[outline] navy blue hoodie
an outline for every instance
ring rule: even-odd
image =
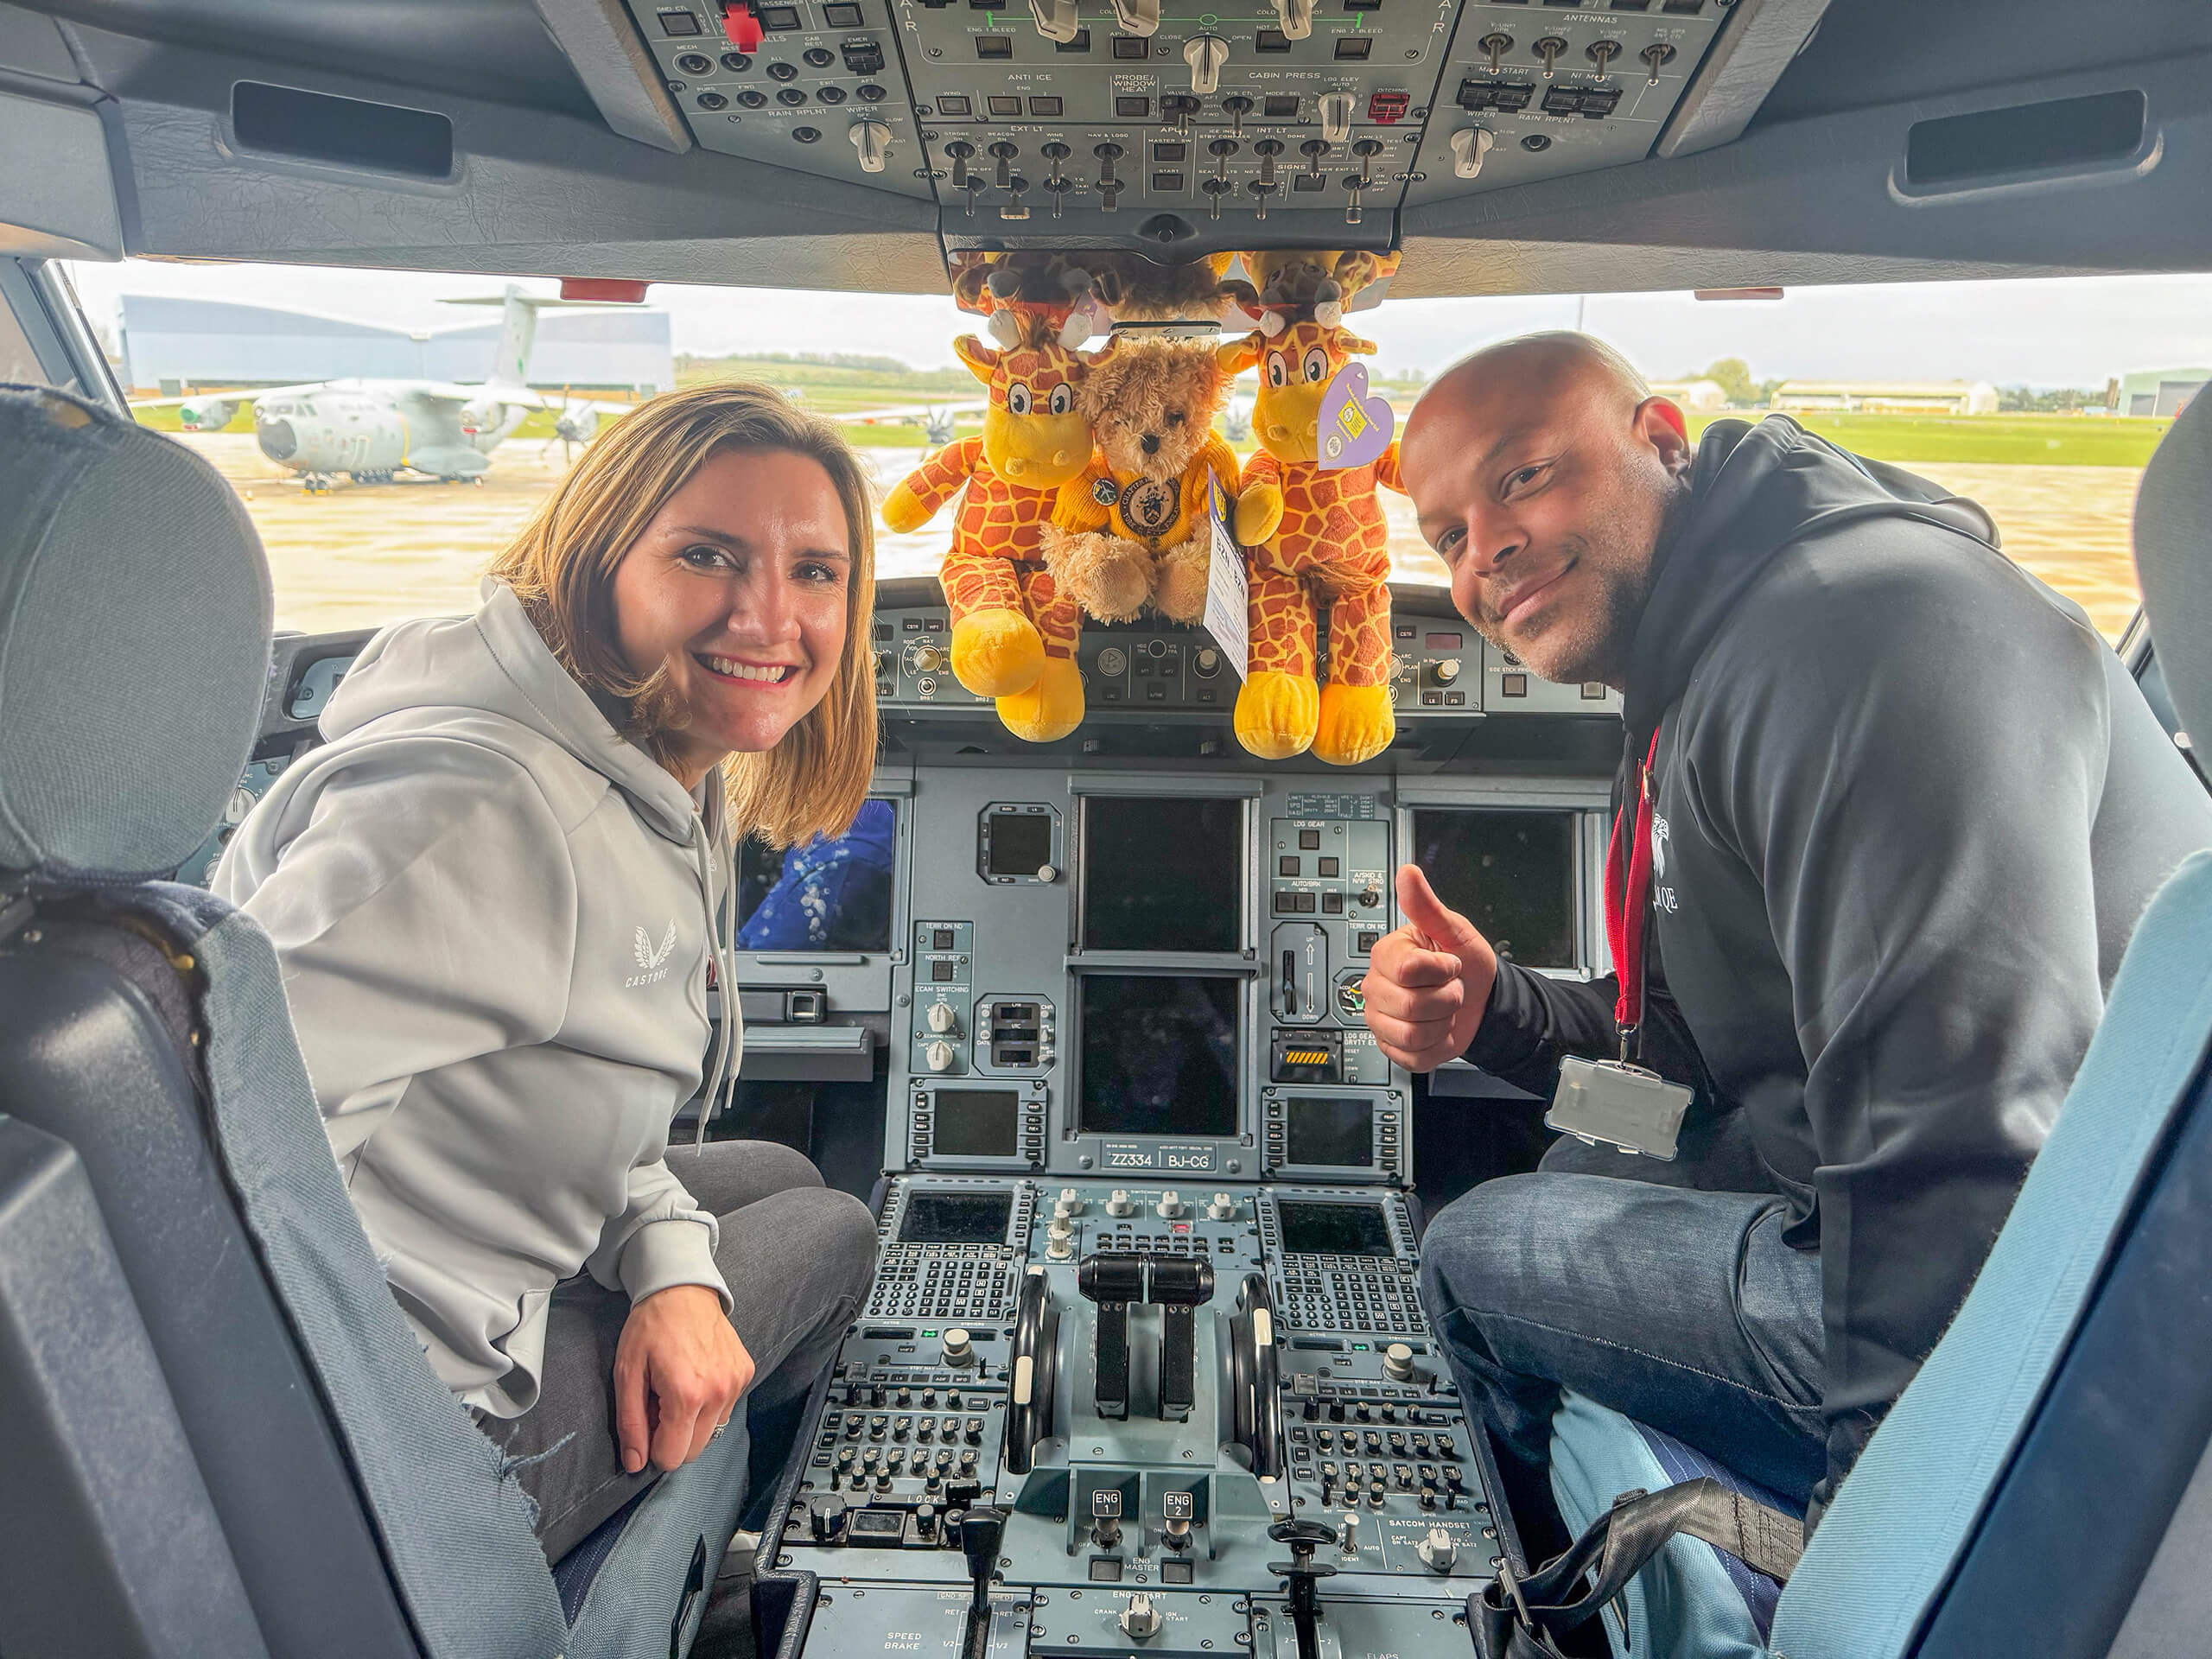
[[[1853,456],[1779,416],[1707,428],[1635,634],[1625,693],[1623,782],[1656,731],[1652,997],[1645,1062],[1697,1088],[1678,1163],[1663,1166],[1563,1140],[1544,1165],[1782,1196],[1789,1206],[1788,1241],[1821,1255],[1828,1470],[1815,1493],[1815,1516],[1947,1325],[1979,1270],[2085,1052],[2130,931],[2151,895],[2187,854],[2212,843],[2212,804],[2087,618],[2004,558],[1980,508],[1899,468]],[[1610,1054],[1615,983],[1556,982],[1504,963],[1469,1061],[1539,1092],[1549,1092],[1561,1053]]]

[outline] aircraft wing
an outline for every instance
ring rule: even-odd
[[[988,407],[985,401],[979,399],[969,401],[930,402],[855,411],[838,410],[816,411],[827,419],[843,424],[863,424],[921,417],[941,413],[961,415],[983,412]]]
[[[178,407],[188,403],[206,403],[219,402],[249,404],[263,398],[292,395],[304,395],[329,389],[332,382],[322,381],[276,387],[263,387],[237,391],[206,391],[181,396],[129,399],[129,406],[133,409]]]
[[[516,406],[579,413],[587,411],[607,416],[624,415],[639,406],[635,403],[569,397],[523,386],[423,382],[410,387],[410,395],[457,405],[489,400]]]

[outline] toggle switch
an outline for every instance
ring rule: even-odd
[[[995,188],[1004,190],[1011,188],[1013,161],[1020,155],[1019,147],[1011,142],[1001,140],[988,145],[987,152],[995,162],[994,181]]]
[[[1078,31],[1078,19],[1076,0],[1030,0],[1030,6],[1036,28],[1041,35],[1058,42],[1073,41]]]
[[[1542,78],[1548,79],[1554,77],[1557,58],[1568,48],[1569,42],[1560,37],[1554,35],[1541,38],[1532,49],[1543,62]]]
[[[1185,42],[1182,54],[1191,71],[1191,91],[1199,96],[1212,95],[1217,89],[1219,72],[1228,60],[1230,54],[1229,43],[1220,36],[1211,34],[1202,34],[1192,37]]]
[[[849,139],[855,149],[863,172],[872,174],[884,171],[892,131],[886,123],[871,119],[863,119],[854,124],[849,130]]]
[[[1640,59],[1647,65],[1649,72],[1649,85],[1656,86],[1659,83],[1661,68],[1676,55],[1676,49],[1673,45],[1663,42],[1656,42],[1639,54]]]
[[[1495,134],[1489,129],[1478,126],[1458,130],[1451,135],[1450,143],[1455,178],[1472,180],[1479,176],[1484,160],[1495,143]],[[1450,664],[1456,671],[1458,664]]]
[[[1101,162],[1097,187],[1101,194],[1103,212],[1116,211],[1118,195],[1124,184],[1116,175],[1115,162],[1125,153],[1122,144],[1109,141],[1094,145],[1093,154]]]
[[[1354,97],[1350,93],[1334,92],[1322,95],[1319,101],[1322,140],[1328,145],[1341,143],[1348,140],[1354,108]]]
[[[1322,162],[1331,146],[1322,139],[1309,139],[1300,143],[1300,153],[1307,158],[1307,176],[1318,181],[1323,180]],[[1312,188],[1319,188],[1318,182]]]
[[[1112,0],[1112,9],[1118,26],[1123,34],[1148,38],[1157,31],[1160,21],[1160,0]]]
[[[1493,75],[1501,73],[1503,53],[1510,50],[1515,43],[1512,36],[1501,31],[1493,30],[1483,37],[1478,43],[1478,48],[1489,55],[1488,70]]]
[[[1028,217],[1028,209],[1021,201],[1021,194],[1028,187],[1028,181],[1018,175],[1011,177],[1007,187],[1008,193],[1007,200],[1001,206],[1000,215],[1002,220],[1026,220]]]
[[[1344,221],[1348,225],[1358,225],[1362,219],[1361,196],[1364,181],[1357,177],[1350,177],[1344,181],[1350,194]]]
[[[953,140],[944,146],[946,153],[953,161],[950,185],[955,191],[963,191],[971,188],[967,162],[976,154],[975,146],[964,140]],[[923,645],[913,652],[913,664],[918,672],[934,672],[941,664],[941,656],[936,647]]]
[[[1610,79],[1610,62],[1623,50],[1620,42],[1608,39],[1599,39],[1586,48],[1586,54],[1596,66],[1595,73],[1600,79]]]
[[[1313,14],[1313,0],[1274,0],[1274,6],[1282,34],[1289,40],[1305,40],[1310,35]]]

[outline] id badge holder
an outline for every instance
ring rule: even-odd
[[[1547,1126],[1592,1144],[1601,1141],[1624,1151],[1671,1162],[1676,1156],[1678,1134],[1694,1090],[1627,1061],[1595,1061],[1568,1056],[1561,1059],[1557,1086],[1545,1120]]]

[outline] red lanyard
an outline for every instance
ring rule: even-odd
[[[1624,803],[1612,827],[1605,874],[1606,923],[1608,940],[1620,986],[1616,1014],[1624,1061],[1643,1015],[1645,991],[1645,937],[1649,916],[1652,884],[1652,804],[1650,773],[1659,736],[1655,729],[1649,750],[1637,774],[1635,800]],[[1624,847],[1624,825],[1631,827]]]

